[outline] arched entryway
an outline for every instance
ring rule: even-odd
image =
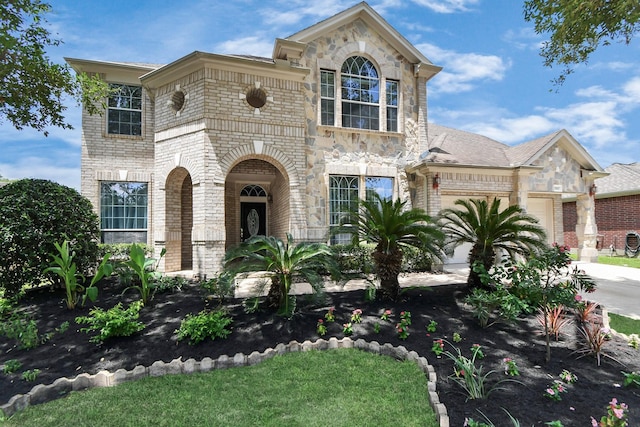
[[[176,271],[191,270],[193,266],[192,232],[193,224],[193,196],[191,176],[185,168],[176,168],[169,175],[166,182],[165,213],[166,242],[165,271],[169,272]]]
[[[289,180],[276,165],[266,160],[252,158],[241,161],[234,166],[227,176],[225,186],[225,212],[226,244],[227,248],[238,245],[243,241],[255,235],[268,235],[285,238],[289,227]]]

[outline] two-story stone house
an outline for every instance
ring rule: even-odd
[[[375,192],[408,201],[433,215],[460,197],[500,197],[509,203],[521,205],[541,219],[553,241],[562,241],[562,194],[577,194],[582,255],[589,256],[596,232],[588,189],[602,169],[565,130],[514,148],[480,136],[427,123],[427,84],[440,70],[364,2],[275,43],[272,58],[264,58],[193,52],[165,66],[67,58],[67,62],[78,72],[98,73],[118,91],[109,100],[105,116],[82,115],[82,194],[91,200],[100,216],[103,242],[147,242],[158,251],[168,249],[161,268],[167,271],[191,270],[198,275],[217,273],[225,250],[258,233],[283,237],[290,232],[296,240],[340,242],[341,236],[330,238],[329,233],[355,201]]]

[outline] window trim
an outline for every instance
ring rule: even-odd
[[[143,231],[148,232],[149,228],[149,204],[150,200],[149,195],[149,183],[142,181],[127,181],[105,180],[99,181],[100,195],[99,217],[100,221],[100,232],[116,232],[139,231]],[[105,209],[105,205],[103,201],[105,194],[103,191],[105,185],[114,185],[116,184],[144,184],[146,187],[146,192],[145,217],[140,217],[136,216],[132,218],[136,223],[142,219],[144,220],[145,227],[141,228],[126,228],[103,227],[103,218],[108,217],[111,221],[111,225],[113,225],[114,216],[103,216],[103,210]],[[111,204],[107,206],[113,211],[113,209],[116,205]],[[125,203],[121,206],[126,210],[127,206],[132,206]],[[126,226],[127,219],[126,215],[122,217]],[[136,212],[137,215],[137,209],[143,206],[135,204]]]

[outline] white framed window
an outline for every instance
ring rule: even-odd
[[[377,193],[380,197],[390,199],[393,197],[393,191],[394,179],[389,177],[356,176],[342,175],[331,175],[329,178],[329,223],[330,231],[341,225],[341,222],[347,217],[349,213],[356,210],[361,199],[371,200],[373,194]],[[348,233],[336,234],[331,233],[331,244],[348,244],[351,240],[351,234]]]
[[[142,136],[142,87],[138,86],[122,84],[109,84],[113,91],[108,100],[107,125],[107,134],[121,135]]]
[[[398,110],[399,82],[395,80],[386,80],[386,111],[387,115],[386,120],[386,130],[389,132],[398,132]]]
[[[372,62],[363,57],[358,56],[354,56],[349,58],[343,63],[341,73],[342,127],[374,130],[379,130],[380,116],[380,80],[376,69]]]
[[[100,206],[100,220],[103,243],[126,243],[139,242],[146,243],[146,236],[148,224],[148,184],[144,182],[100,182],[101,191]]]
[[[321,125],[335,126],[335,89],[336,91],[335,82],[335,72],[326,70],[321,70],[321,82],[320,86],[321,92]]]

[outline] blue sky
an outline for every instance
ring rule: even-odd
[[[536,35],[531,24],[523,21],[522,0],[372,0],[368,3],[434,63],[445,68],[428,85],[428,121],[481,134],[511,145],[537,138],[563,128],[569,131],[603,168],[613,163],[640,162],[640,38],[627,45],[616,43],[598,50],[587,65],[580,65],[559,90],[550,83],[560,70],[544,68],[537,50],[544,37]],[[63,62],[63,57],[116,61],[168,63],[196,50],[217,53],[248,54],[271,57],[275,37],[283,38],[354,5],[357,1],[327,0],[212,0],[136,0],[85,1],[49,0],[54,10],[47,17],[53,33],[65,43],[49,50],[52,61]],[[16,131],[6,123],[0,123],[0,176],[14,179],[28,177],[49,179],[79,189],[81,132],[80,109],[70,100],[67,117],[75,130],[50,129],[49,138],[30,130]]]

